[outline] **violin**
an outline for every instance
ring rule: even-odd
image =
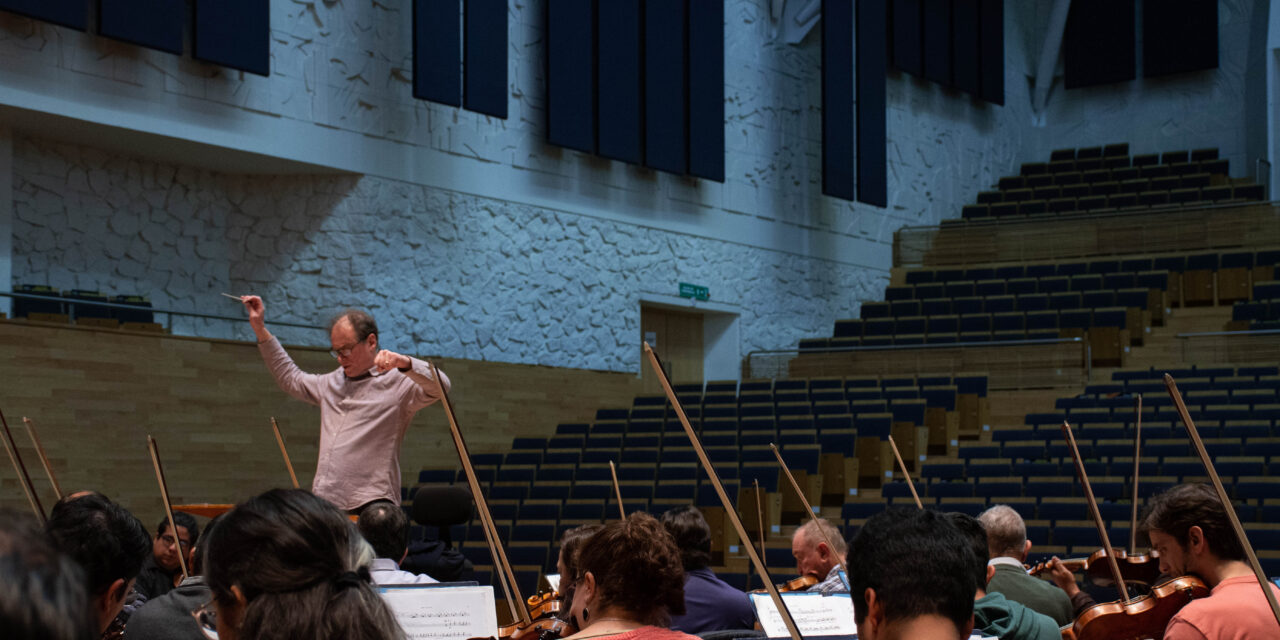
[[[550,591],[531,596],[525,601],[529,611],[530,622],[519,621],[499,628],[498,639],[503,640],[555,640],[574,634],[578,631],[572,622],[561,617],[560,614],[567,611],[566,603],[567,599],[557,591]]]
[[[1122,638],[1140,638],[1149,637],[1153,629],[1161,630],[1176,613],[1193,599],[1207,597],[1210,589],[1199,579],[1192,576],[1181,576],[1152,587],[1151,593],[1131,600],[1098,604],[1085,610],[1069,628],[1071,635],[1067,636],[1067,629],[1063,628],[1063,638],[1071,637],[1077,640],[1112,640]]]
[[[806,591],[806,590],[819,582],[818,578],[810,574],[807,574],[774,586],[779,593]],[[765,593],[766,589],[756,589],[749,593]]]
[[[1123,580],[1127,583],[1149,587],[1157,582],[1159,575],[1159,554],[1152,549],[1149,553],[1129,555],[1124,549],[1115,549],[1115,555]],[[1111,573],[1106,549],[1099,549],[1087,558],[1064,559],[1060,560],[1065,568],[1074,573],[1084,573],[1090,580],[1092,584],[1102,587],[1110,587],[1114,585],[1114,579]],[[1043,561],[1028,570],[1028,575],[1037,576],[1050,570],[1050,561]]]

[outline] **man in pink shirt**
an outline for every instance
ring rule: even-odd
[[[340,313],[330,322],[331,353],[338,360],[339,368],[324,374],[308,374],[299,369],[277,340],[264,326],[265,305],[259,296],[248,295],[241,298],[258,341],[259,350],[278,386],[292,397],[321,407],[319,457],[311,492],[354,514],[371,503],[385,500],[399,505],[401,480],[399,450],[414,413],[438,400],[451,384],[442,371],[438,382],[424,361],[379,348],[377,325],[368,313],[350,308]]]
[[[1170,620],[1164,635],[1165,640],[1256,640],[1280,638],[1280,626],[1253,571],[1247,563],[1244,550],[1214,489],[1204,484],[1182,484],[1153,498],[1143,524],[1149,534],[1153,549],[1160,554],[1160,569],[1163,574],[1173,576],[1194,575],[1202,579],[1212,591],[1208,597],[1190,602]],[[1268,583],[1267,587],[1280,598],[1280,590]]]

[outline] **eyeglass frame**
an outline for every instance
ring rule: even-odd
[[[217,630],[216,609],[212,600],[210,600],[194,610],[190,612],[196,623],[198,629],[204,637],[210,640],[219,640],[219,636]]]
[[[340,348],[329,349],[329,354],[336,359],[348,357],[351,355],[352,351],[363,343],[367,343],[368,337],[367,335],[366,337]]]

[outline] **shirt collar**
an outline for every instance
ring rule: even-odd
[[[389,558],[374,558],[371,564],[371,571],[395,571],[399,570],[399,565],[393,560]]]
[[[1006,565],[1015,567],[1019,569],[1024,569],[1023,563],[1017,559],[1005,556],[1000,556],[1002,557],[991,558],[987,564],[991,566]]]

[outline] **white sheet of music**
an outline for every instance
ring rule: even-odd
[[[802,636],[806,637],[829,636],[855,636],[856,630],[852,600],[848,594],[825,596],[818,593],[783,593],[782,598]],[[769,594],[750,594],[758,619],[766,635],[772,638],[785,638],[790,637],[782,618]]]
[[[497,637],[497,624],[494,592],[492,586],[474,586],[438,587],[427,585],[387,585],[379,587],[379,591],[410,640],[466,640],[470,638]]]

